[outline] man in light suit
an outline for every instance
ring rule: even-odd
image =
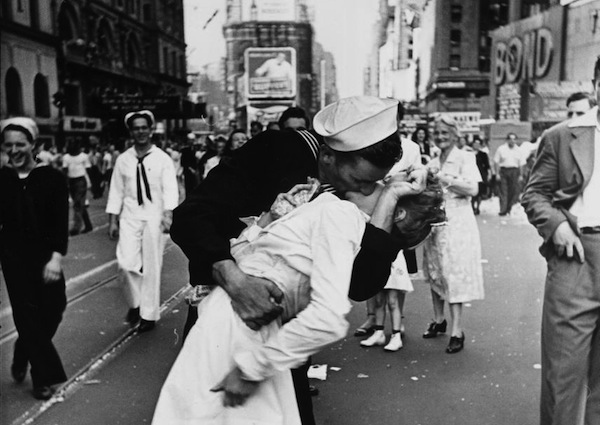
[[[542,318],[542,358],[541,425],[587,425],[600,424],[600,110],[596,107],[579,117],[562,123],[544,132],[536,161],[522,199],[522,203],[530,220],[544,239],[541,251],[548,263]],[[594,67],[594,87],[597,99],[600,100],[600,56]]]

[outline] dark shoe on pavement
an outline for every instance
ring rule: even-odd
[[[433,321],[429,324],[428,328],[424,334],[423,333],[423,338],[427,339],[432,338],[438,337],[438,333],[445,333],[447,328],[447,322],[445,319],[443,322],[439,323]]]
[[[314,397],[319,395],[319,389],[316,387],[312,385],[310,385],[309,388],[309,394]]]
[[[128,323],[132,326],[135,326],[140,320],[140,311],[139,307],[137,308],[130,308],[127,314],[126,319]]]
[[[141,319],[140,324],[138,328],[138,332],[141,333],[150,331],[154,329],[155,327],[155,321],[150,321],[143,319]]]
[[[374,330],[374,325],[372,325],[368,327],[362,327],[362,326],[356,329],[353,336],[358,337],[369,336],[373,334],[375,329]]]
[[[93,229],[93,227],[85,227],[82,231],[81,233],[83,234],[91,232]]]
[[[464,340],[465,338],[464,331],[461,337],[452,336],[446,349],[446,353],[452,354],[461,351],[464,347]]]
[[[27,365],[26,363],[24,367],[18,366],[13,363],[11,366],[11,373],[13,378],[16,383],[21,383],[25,380],[27,372]]]
[[[35,398],[39,400],[48,400],[53,396],[54,392],[54,390],[49,386],[41,386],[39,387],[34,387],[32,392],[34,397]]]
[[[71,236],[75,236],[80,234],[80,231],[76,229],[73,229],[69,230],[69,235]]]

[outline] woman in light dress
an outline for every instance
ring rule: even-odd
[[[481,249],[479,231],[471,205],[471,197],[476,195],[481,177],[473,154],[458,149],[459,131],[456,122],[447,115],[441,115],[435,121],[434,142],[442,152],[428,164],[429,170],[436,170],[444,191],[445,206],[448,222],[446,226],[435,227],[430,238],[424,243],[424,254],[423,269],[426,280],[430,283],[433,303],[434,317],[423,337],[432,338],[446,331],[447,323],[444,317],[444,301],[448,302],[452,321],[450,342],[446,349],[447,353],[457,353],[463,349],[465,336],[462,325],[463,303],[484,299],[483,275],[481,265]]]
[[[366,223],[381,191],[382,185],[373,194],[366,197],[356,193],[355,200],[362,207],[328,193],[324,193],[279,218],[271,213],[279,210],[276,204],[232,242],[232,253],[239,267],[246,273],[271,280],[277,284],[284,294],[282,304],[284,312],[280,318],[256,332],[247,327],[232,309],[230,299],[220,287],[215,288],[198,306],[198,317],[161,391],[153,419],[153,425],[201,424],[205,425],[228,424],[294,425],[300,423],[295,394],[289,369],[302,364],[309,356],[346,335],[348,324],[345,317],[351,307],[347,296],[354,258],[358,252]],[[441,207],[442,195],[439,187],[402,198],[397,206],[395,220],[400,236],[410,244],[420,241],[429,233],[432,223],[445,219]],[[406,195],[414,193],[407,182],[403,190]],[[413,208],[423,200],[430,204],[425,208]],[[231,391],[233,382],[237,391]]]

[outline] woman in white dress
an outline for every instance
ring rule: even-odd
[[[452,322],[451,337],[445,352],[451,354],[463,350],[465,337],[462,326],[462,311],[463,303],[484,298],[483,276],[481,265],[481,249],[479,231],[471,205],[471,197],[477,194],[481,176],[476,164],[475,156],[471,153],[460,150],[457,146],[459,132],[456,122],[448,116],[442,115],[435,121],[434,140],[442,154],[428,163],[428,169],[437,171],[444,191],[445,206],[448,219],[447,225],[436,227],[424,245],[424,264],[423,269],[426,280],[430,282],[433,305],[434,319],[422,337],[433,338],[446,331],[447,323],[444,317],[444,301],[449,303]]]
[[[161,391],[153,419],[153,425],[216,424],[243,424],[280,425],[301,424],[289,369],[305,362],[309,356],[346,335],[348,324],[345,318],[351,307],[347,296],[354,258],[358,251],[368,216],[353,203],[340,199],[329,193],[323,193],[312,201],[302,205],[272,222],[272,213],[265,214],[232,242],[232,253],[239,267],[246,273],[271,280],[277,284],[284,294],[282,304],[284,312],[280,318],[256,332],[248,328],[232,309],[230,299],[220,287],[215,288],[198,306],[198,317]],[[398,203],[395,222],[401,236],[412,244],[429,234],[431,223],[444,219],[441,190],[426,190],[423,194],[407,196]],[[364,211],[371,212],[381,191],[381,185],[372,196],[357,196]],[[436,203],[437,209],[428,207],[412,213],[412,205],[422,199]],[[410,184],[406,182],[405,194],[413,194]],[[277,210],[275,203],[270,212]]]

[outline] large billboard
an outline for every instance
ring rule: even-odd
[[[245,64],[246,74],[248,81],[246,85],[247,95],[247,99],[268,99],[272,98],[283,99],[290,99],[296,97],[296,53],[295,49],[288,47],[281,47],[279,48],[248,48],[245,52]]]

